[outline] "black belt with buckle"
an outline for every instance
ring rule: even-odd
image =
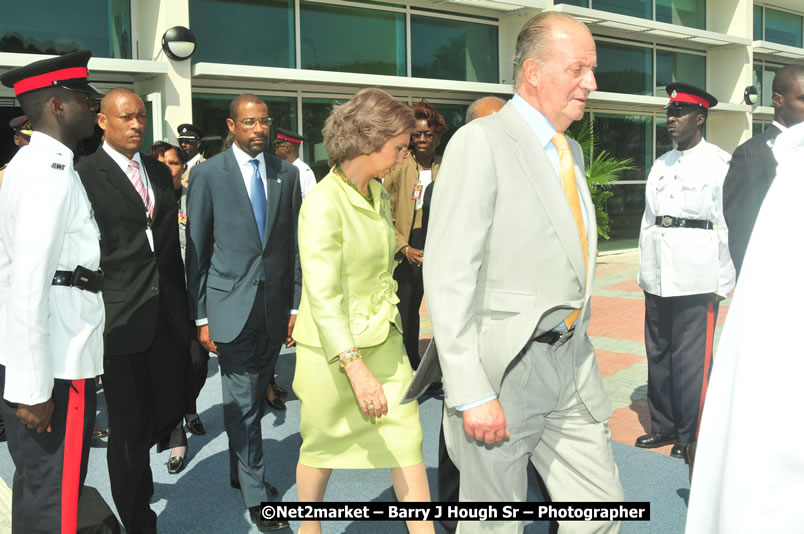
[[[52,285],[74,287],[97,294],[101,289],[103,278],[103,274],[102,270],[94,271],[85,268],[79,265],[74,271],[56,271],[52,281]]]
[[[547,344],[552,346],[559,347],[571,339],[574,334],[574,325],[573,328],[562,332],[554,330],[548,331],[534,338],[534,341]]]
[[[707,229],[712,229],[716,226],[711,221],[705,220],[688,219],[669,216],[656,216],[655,224],[664,228],[683,228]]]

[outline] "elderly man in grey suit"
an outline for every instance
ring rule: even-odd
[[[595,43],[587,27],[568,15],[544,12],[528,21],[518,36],[514,61],[516,95],[499,113],[471,122],[456,133],[446,149],[427,234],[427,259],[424,263],[425,293],[438,349],[447,407],[444,425],[447,446],[461,473],[460,501],[525,501],[527,493],[527,461],[533,462],[554,501],[620,501],[624,498],[612,452],[608,424],[611,411],[587,332],[597,239],[594,207],[585,180],[581,147],[561,134],[575,120],[581,119],[589,93],[597,88],[593,72],[596,62]],[[460,522],[457,532],[523,532],[522,522]],[[566,522],[560,532],[617,532],[618,522]],[[424,370],[439,368],[423,362]]]
[[[260,531],[287,529],[287,522],[266,520],[260,516],[259,504],[278,492],[264,480],[261,421],[265,405],[264,395],[270,380],[271,361],[278,356],[281,343],[292,344],[292,331],[301,293],[301,273],[296,236],[301,197],[298,170],[280,159],[264,153],[271,121],[266,104],[253,94],[242,94],[231,102],[227,124],[235,140],[230,149],[193,168],[189,184],[186,258],[191,314],[198,327],[199,340],[206,349],[219,355],[221,371],[225,426],[229,441],[231,486],[240,489],[252,520]]]

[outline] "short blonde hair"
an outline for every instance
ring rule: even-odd
[[[411,109],[384,91],[374,88],[360,90],[349,102],[335,106],[326,121],[323,129],[324,147],[327,152],[330,166],[336,164],[378,151],[390,139],[415,128],[415,120]]]

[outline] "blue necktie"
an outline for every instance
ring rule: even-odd
[[[250,201],[255,217],[261,242],[264,247],[266,216],[266,205],[267,205],[264,185],[259,168],[259,160],[253,159],[248,162],[253,166],[254,170],[251,182],[251,190]]]

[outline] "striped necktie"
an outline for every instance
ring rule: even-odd
[[[142,200],[149,218],[153,218],[154,208],[154,201],[143,181],[141,176],[139,163],[135,160],[132,159],[128,164],[128,168],[132,171],[129,179]]]
[[[583,218],[577,186],[572,155],[567,141],[565,137],[562,133],[556,133],[552,139],[553,144],[558,149],[561,185],[573,214],[577,228],[580,244],[584,256],[585,273],[588,268],[587,238]],[[580,310],[575,310],[565,319],[565,323],[568,329],[572,327],[580,314]]]

